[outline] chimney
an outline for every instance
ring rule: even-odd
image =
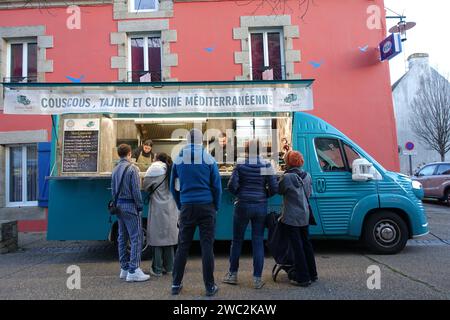
[[[425,53],[414,53],[408,57],[409,69],[411,70],[413,67],[418,66],[416,67],[428,68],[429,66],[429,54]]]

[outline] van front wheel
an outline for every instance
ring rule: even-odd
[[[408,240],[408,228],[404,220],[400,216],[393,212],[385,211],[377,212],[368,217],[364,226],[363,236],[363,240],[365,244],[372,252],[380,254],[394,254],[400,252],[405,246]]]

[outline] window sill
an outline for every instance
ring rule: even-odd
[[[34,202],[29,202],[7,203],[5,207],[8,208],[12,208],[29,207],[36,207],[38,206],[38,202],[36,201],[32,201]]]
[[[133,14],[144,13],[148,13],[161,11],[158,9],[149,9],[143,10],[145,9],[141,9],[139,10],[129,10],[129,13],[135,13]]]

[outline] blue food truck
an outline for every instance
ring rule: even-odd
[[[223,133],[240,151],[245,141],[257,137],[264,147],[278,174],[282,174],[282,142],[288,141],[293,149],[301,151],[305,157],[304,169],[312,175],[313,191],[310,201],[317,225],[310,227],[311,237],[318,239],[334,239],[361,240],[374,252],[385,254],[397,253],[404,248],[408,239],[428,234],[427,218],[422,205],[423,190],[421,184],[404,175],[387,170],[355,143],[341,132],[321,119],[305,112],[312,109],[312,80],[285,80],[275,81],[144,83],[97,83],[69,84],[61,83],[5,84],[5,112],[52,114],[53,123],[51,171],[49,178],[48,240],[116,240],[118,227],[115,218],[110,218],[106,205],[111,197],[111,172],[117,160],[116,147],[121,143],[128,143],[135,149],[145,140],[152,139],[154,153],[163,152],[175,155],[184,142],[186,132],[196,126],[205,133],[205,146],[210,148],[219,133]],[[219,164],[224,189],[221,208],[217,214],[216,240],[228,240],[232,239],[232,218],[234,198],[227,190],[227,182],[231,174],[236,157]],[[281,197],[275,196],[269,202],[269,212],[280,212]],[[148,211],[146,206],[143,217],[145,227]],[[149,250],[145,243],[143,250]]]

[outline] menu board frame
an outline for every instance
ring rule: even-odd
[[[74,174],[72,175],[81,174],[99,174],[100,156],[100,142],[101,138],[100,129],[100,119],[83,118],[81,119],[64,119],[63,130],[63,143],[61,153],[61,173],[66,174]],[[97,152],[96,171],[64,171],[65,139],[65,131],[90,131],[94,132],[97,131]]]

